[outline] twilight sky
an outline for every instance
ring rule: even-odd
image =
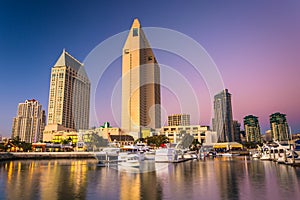
[[[121,32],[129,30],[134,18],[138,17],[143,27],[159,27],[171,29],[182,33],[198,42],[207,52],[215,63],[221,74],[226,87],[232,95],[233,114],[234,118],[241,122],[244,116],[251,114],[258,116],[263,134],[269,127],[269,115],[275,112],[285,113],[293,132],[300,132],[300,108],[299,104],[300,94],[300,84],[299,80],[300,72],[300,1],[294,1],[191,1],[187,2],[174,0],[170,1],[143,1],[139,0],[123,1],[66,1],[30,0],[26,1],[2,0],[0,4],[0,59],[1,63],[0,84],[1,97],[0,110],[0,136],[11,136],[12,119],[16,115],[18,103],[34,98],[38,100],[47,111],[48,102],[49,82],[51,69],[64,48],[77,59],[83,62],[88,55],[96,46],[110,37]],[[194,104],[184,105],[184,109],[179,108],[180,97],[168,89],[176,86],[166,86],[162,91],[162,104],[166,114],[191,111],[192,124],[210,125],[212,106],[207,87],[200,74],[194,73],[192,65],[182,58],[169,52],[154,50],[162,69],[173,69],[187,79],[195,93],[199,109],[195,109]],[[99,123],[110,121],[112,125],[118,125],[118,116],[114,120],[111,110],[111,93],[121,75],[121,63],[119,58],[108,67],[98,85],[96,97],[96,107]],[[117,90],[113,100],[117,109],[120,95]],[[172,79],[168,73],[162,73],[161,79]],[[195,116],[200,113],[200,120]]]

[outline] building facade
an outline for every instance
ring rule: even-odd
[[[160,89],[160,69],[149,43],[142,29],[138,19],[134,19],[134,20],[127,39],[123,48],[122,59],[122,129],[126,132],[140,132],[144,127],[153,129],[161,127]]]
[[[175,114],[168,116],[168,126],[190,126],[190,115],[188,114]]]
[[[233,120],[233,124],[234,136],[234,141],[237,142],[241,142],[241,131],[240,129],[241,125],[237,120]]]
[[[90,82],[86,74],[83,64],[81,63],[64,50],[63,51],[59,58],[53,67],[51,73],[50,86],[48,108],[48,122],[47,126],[50,125],[47,129],[54,127],[56,127],[52,125],[58,125],[62,126],[67,129],[79,130],[80,129],[88,129],[89,125],[90,89]]]
[[[209,126],[191,125],[189,126],[165,126],[161,128],[160,135],[164,135],[169,138],[170,143],[178,143],[182,138],[184,134],[189,134],[195,137],[193,138],[196,139],[201,143],[204,143],[205,141],[205,132],[209,130]]]
[[[286,119],[286,115],[278,112],[277,112],[270,115],[270,126],[271,130],[272,140],[277,141],[286,141],[290,139],[290,133],[288,124]]]
[[[261,142],[261,134],[260,127],[258,119],[258,117],[251,115],[249,115],[244,117],[244,128],[246,137],[246,141],[248,142],[252,142],[259,143]]]
[[[271,130],[266,130],[268,131],[265,131],[264,141],[268,142],[272,141],[272,134]]]
[[[32,143],[41,141],[43,137],[43,132],[45,127],[46,121],[45,111],[42,108],[42,106],[37,100],[34,99],[30,100],[26,100],[25,103],[19,103],[18,108],[17,115],[13,120],[12,134],[12,138],[19,137],[20,140],[28,143]]]
[[[226,89],[214,96],[214,116],[212,124],[213,124],[213,130],[217,132],[218,136],[218,141],[221,142],[230,142],[234,141],[234,136],[233,119],[232,110],[231,99],[231,95],[228,91],[228,89]]]

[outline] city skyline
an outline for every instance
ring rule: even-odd
[[[299,40],[300,35],[299,18],[299,2],[293,3],[286,3],[265,1],[237,2],[226,4],[222,2],[216,3],[201,3],[179,4],[175,2],[172,6],[166,3],[157,3],[156,7],[157,15],[153,16],[153,12],[144,11],[142,3],[130,4],[119,2],[119,6],[97,3],[89,5],[77,2],[72,5],[66,2],[60,3],[62,7],[67,8],[62,16],[53,14],[57,3],[46,2],[32,3],[18,2],[1,2],[1,9],[0,52],[0,57],[2,68],[0,89],[4,99],[10,100],[1,104],[0,125],[0,135],[11,136],[12,119],[15,115],[18,103],[34,98],[39,100],[43,107],[47,107],[49,82],[49,72],[57,57],[57,52],[64,48],[68,49],[81,62],[95,46],[109,37],[122,31],[127,30],[135,17],[139,18],[145,27],[151,26],[168,28],[179,31],[189,36],[202,45],[210,55],[218,67],[223,78],[225,86],[232,94],[233,118],[241,122],[244,116],[252,114],[259,117],[262,133],[270,129],[269,115],[276,112],[285,113],[289,124],[293,132],[300,132],[298,98],[300,97],[299,84],[295,81],[300,71],[299,66],[300,61],[297,53],[300,49]],[[191,112],[191,124],[209,125],[211,120],[211,104],[207,90],[200,76],[194,75],[188,64],[183,60],[166,53],[153,50],[159,62],[170,66],[187,76],[197,91],[197,97],[200,101],[200,121],[195,122]],[[175,98],[166,91],[162,91],[162,103],[169,113],[179,113],[176,102],[168,106],[166,100]],[[111,72],[120,76],[121,69],[120,60],[116,60],[108,70],[107,75]],[[114,126],[114,120],[106,109],[104,115],[100,116],[99,125],[104,121],[110,121]],[[108,107],[105,101],[98,95],[99,104],[96,109],[103,112],[103,107]],[[74,14],[71,10],[81,9],[80,14]],[[104,86],[100,81],[99,90]],[[103,76],[103,81],[110,79]],[[81,27],[74,31],[73,27]]]

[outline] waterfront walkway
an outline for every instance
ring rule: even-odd
[[[33,159],[86,159],[95,158],[93,152],[1,152],[0,155],[0,161],[10,160],[14,160]]]

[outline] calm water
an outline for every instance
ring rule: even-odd
[[[148,172],[142,173],[130,173],[106,167],[97,167],[95,160],[62,160],[22,161],[0,162],[0,199],[42,199],[46,200],[51,199],[134,199],[217,199],[299,199],[300,195],[300,168],[294,168],[289,166],[281,165],[268,161],[250,160],[244,157],[238,157],[236,158],[218,158],[213,160],[199,161],[191,161],[183,163],[172,164],[161,167],[156,171],[150,171],[154,164],[150,162]]]

